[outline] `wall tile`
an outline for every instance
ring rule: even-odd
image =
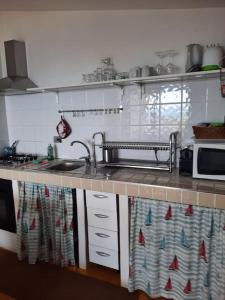
[[[142,125],[158,125],[159,123],[159,119],[160,107],[161,106],[152,104],[153,105],[144,105],[140,106],[140,112],[139,119],[139,123],[135,123],[137,124]]]
[[[70,91],[66,92],[60,92],[59,95],[59,103],[60,109],[68,110],[71,109],[83,109],[87,108],[86,100],[86,96],[85,91]]]
[[[182,123],[185,124],[196,124],[201,122],[205,122],[207,120],[206,111],[206,103],[198,101],[194,102],[188,103],[183,103],[182,108],[183,115],[182,116]]]
[[[159,141],[160,127],[155,125],[149,126],[145,125],[147,126],[141,126],[140,129],[140,139],[144,141]]]
[[[171,125],[165,126],[167,125],[163,125],[161,126],[160,127],[160,133],[159,140],[163,142],[168,142],[169,140],[169,136],[171,132],[180,131],[181,129],[181,127],[177,125],[176,127],[176,125],[172,126]]]
[[[215,100],[224,100],[221,95],[220,80],[215,79],[211,78],[210,78],[203,80],[205,81],[207,96],[207,101],[215,103]]]
[[[183,85],[182,100],[185,104],[185,102],[190,102],[192,103],[197,101],[198,102],[206,103],[207,91],[207,81],[205,80],[187,80],[183,82]]]
[[[142,104],[150,104],[155,105],[159,103],[160,101],[160,87],[161,87],[160,83],[153,83],[151,84],[147,84],[145,87],[145,88],[141,101]]]
[[[162,125],[171,124],[179,124],[181,121],[181,104],[164,104],[166,105],[161,105],[160,114],[160,124]]]
[[[141,91],[140,87],[134,86],[129,86],[125,89],[124,94],[122,101],[122,105],[124,106],[135,105],[139,105],[141,102],[142,101],[141,96]]]
[[[103,108],[104,104],[104,94],[102,89],[94,89],[92,90],[87,90],[86,93],[86,100],[87,106],[89,109],[102,108]]]
[[[103,94],[104,108],[110,108],[119,107],[121,103],[121,94],[122,92],[120,88],[118,87],[114,87],[112,88],[108,88],[103,90]]]
[[[194,143],[193,142],[191,139],[192,135],[193,137],[193,132],[192,125],[190,124],[185,125],[187,126],[182,126],[181,134],[182,134],[181,138],[183,147],[184,146],[190,144]]]
[[[160,102],[163,103],[180,103],[182,100],[181,96],[182,96],[181,90],[182,90],[181,84],[179,83],[164,83],[161,85],[160,92]]]
[[[121,99],[121,89],[116,87],[83,91],[60,92],[58,96],[56,93],[45,93],[30,95],[25,95],[6,97],[6,103],[8,130],[10,143],[19,138],[18,152],[33,152],[40,154],[45,155],[48,144],[53,142],[53,136],[56,135],[56,126],[60,120],[60,116],[57,112],[59,108],[66,109],[72,109],[113,107],[122,104],[124,108],[123,112],[117,115],[112,114],[104,115],[95,114],[82,116],[74,118],[71,114],[64,114],[72,128],[72,134],[61,144],[57,144],[58,156],[64,158],[77,158],[84,154],[82,149],[78,147],[74,148],[70,147],[71,140],[80,139],[90,146],[92,136],[95,131],[105,131],[107,140],[168,141],[169,133],[177,130],[181,131],[182,141],[186,143],[193,134],[191,125],[200,122],[207,120],[212,121],[222,121],[225,109],[225,101],[220,95],[219,84],[219,80],[213,79],[205,80],[190,80],[183,83],[178,82],[172,83],[152,83],[142,87],[142,98],[141,95],[141,88],[137,85],[126,87],[123,97]],[[131,151],[123,152],[122,157],[137,158],[137,153]],[[141,154],[141,158],[149,158],[147,151]],[[98,156],[101,157],[101,152],[98,148]]]
[[[206,109],[206,120],[210,122],[217,121],[215,122],[221,121],[219,122],[224,122],[225,108],[225,99],[221,97],[219,99],[215,97],[213,102],[211,98],[211,100],[207,102]]]

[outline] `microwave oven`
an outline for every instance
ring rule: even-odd
[[[225,180],[225,143],[213,143],[206,142],[208,143],[197,143],[193,145],[193,178],[209,179],[220,180]]]

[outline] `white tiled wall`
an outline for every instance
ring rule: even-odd
[[[8,145],[9,140],[8,133],[7,123],[6,114],[5,101],[3,97],[0,97],[0,154],[1,156],[2,148],[7,145]]]
[[[84,116],[73,117],[72,114],[64,114],[72,128],[72,135],[57,146],[58,156],[62,158],[77,158],[85,153],[81,146],[71,147],[70,142],[76,139],[81,140],[90,146],[92,134],[97,131],[105,131],[107,140],[167,141],[170,132],[177,130],[181,132],[182,143],[186,142],[192,135],[191,124],[203,121],[223,121],[225,113],[225,99],[221,97],[219,79],[207,79],[202,80],[167,83],[149,84],[141,88],[137,86],[126,87],[123,95],[119,87],[81,91],[65,92],[57,94],[51,93],[6,97],[6,106],[10,144],[14,139],[19,139],[18,152],[46,154],[48,144],[53,142],[53,136],[57,135],[55,127],[60,120],[60,115],[57,113],[58,109],[77,109],[117,107],[122,104],[125,110],[119,114],[91,114]],[[122,154],[123,156],[148,158],[148,153],[135,152],[130,151]]]

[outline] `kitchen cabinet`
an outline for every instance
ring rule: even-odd
[[[107,193],[103,193],[91,191],[86,190],[87,223],[88,225],[88,239],[89,261],[94,263],[115,269],[119,270],[119,257],[118,236],[119,232],[118,221],[118,209],[117,198],[115,194]]]

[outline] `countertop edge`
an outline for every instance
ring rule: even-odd
[[[70,176],[67,174],[54,174],[28,170],[4,168],[0,168],[0,178],[5,179],[45,184],[81,189],[93,190],[94,191],[112,193],[123,195],[132,196],[165,201],[207,207],[225,209],[225,188],[224,190],[224,194],[212,192],[195,191],[184,187],[184,188],[162,185],[154,185],[142,183],[133,183],[126,181],[108,180],[101,178],[85,178],[76,173],[76,176]]]

